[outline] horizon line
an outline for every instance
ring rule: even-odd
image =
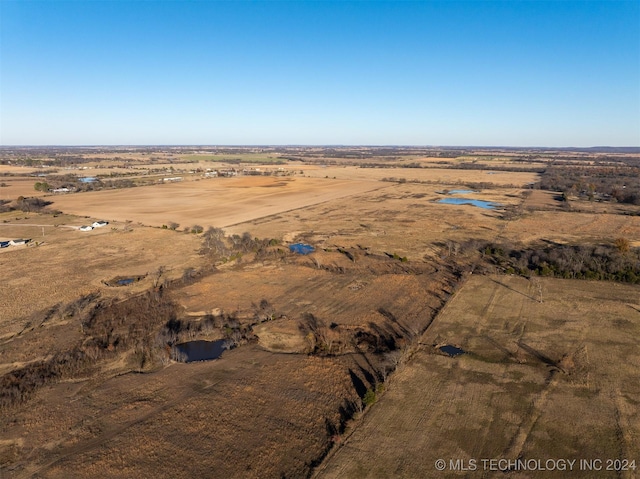
[[[132,148],[169,147],[194,147],[219,148],[223,147],[244,148],[269,147],[323,148],[400,148],[467,149],[471,148],[488,149],[606,149],[636,149],[640,150],[640,146],[611,146],[605,145],[583,146],[529,146],[483,145],[429,145],[407,144],[203,144],[181,144],[177,143],[157,144],[137,144],[113,143],[111,144],[28,144],[0,145],[0,149],[17,148],[119,148],[125,147]]]

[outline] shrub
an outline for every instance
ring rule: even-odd
[[[376,393],[372,389],[368,389],[365,394],[363,398],[363,404],[367,407],[368,407],[376,402],[377,398]]]

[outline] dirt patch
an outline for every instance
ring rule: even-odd
[[[529,195],[523,203],[524,208],[532,210],[556,210],[561,208],[564,202],[561,193],[550,191],[534,189],[530,191]]]
[[[254,333],[258,336],[258,340],[259,345],[269,351],[284,353],[303,353],[309,351],[310,347],[309,341],[305,340],[305,336],[299,322],[286,319],[280,319],[264,323],[254,328]]]

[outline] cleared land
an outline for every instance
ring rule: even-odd
[[[526,209],[535,210],[556,210],[562,207],[563,203],[561,194],[555,192],[543,190],[532,190],[523,205]]]
[[[307,176],[318,178],[327,177],[331,178],[355,180],[381,180],[387,178],[405,179],[407,181],[421,181],[433,183],[455,184],[462,185],[469,183],[490,183],[501,186],[510,185],[522,187],[537,181],[539,177],[538,173],[490,170],[472,170],[437,168],[361,168],[349,166],[340,167],[334,166],[321,167],[315,166],[311,167],[307,166],[301,168]]]
[[[619,285],[565,280],[543,280],[543,303],[537,302],[538,290],[529,280],[515,277],[475,277],[470,278],[422,337],[421,346],[407,366],[397,373],[387,391],[345,443],[321,469],[320,478],[345,477],[354,478],[393,477],[503,477],[504,472],[484,468],[481,459],[588,459],[637,460],[640,456],[640,415],[637,408],[640,389],[636,378],[640,363],[636,339],[640,331],[640,288]],[[510,477],[637,477],[634,471],[520,471],[511,471]],[[476,461],[477,471],[451,471],[450,460],[459,460],[469,466],[471,458]],[[441,353],[437,346],[454,345],[467,353],[454,358]],[[446,461],[445,472],[438,471],[434,465],[440,457]]]
[[[89,214],[111,220],[131,220],[149,225],[160,226],[174,220],[184,225],[197,224],[223,227],[282,212],[382,188],[390,185],[368,181],[325,180],[300,178],[243,177],[235,178],[216,179],[107,191],[92,192],[81,195],[70,195],[55,198],[53,206],[66,212],[81,215]]]
[[[20,196],[28,197],[29,196],[37,196],[41,197],[46,195],[46,192],[39,192],[34,189],[34,184],[41,179],[26,177],[0,177],[0,183],[4,184],[5,186],[0,187],[0,199],[14,199]]]
[[[157,477],[181,477],[206,476],[213,471],[226,477],[306,477],[313,463],[330,445],[330,432],[340,430],[341,422],[366,389],[374,387],[376,357],[370,353],[368,343],[356,346],[344,338],[356,338],[359,330],[368,342],[385,333],[389,338],[417,335],[445,299],[437,295],[452,279],[430,266],[421,274],[408,274],[396,259],[371,257],[355,265],[345,262],[345,269],[338,273],[312,267],[303,259],[292,258],[292,264],[249,265],[215,274],[171,293],[189,312],[205,309],[229,310],[240,323],[251,320],[261,299],[268,299],[280,320],[263,323],[266,343],[244,345],[225,353],[221,360],[190,364],[175,364],[143,374],[122,374],[133,366],[131,355],[113,358],[91,376],[68,380],[42,389],[25,406],[15,410],[11,421],[3,424],[3,464],[10,464],[10,477],[120,477],[147,477],[151,469]],[[5,354],[18,359],[27,341],[44,345],[21,356],[22,363],[32,361],[60,342],[78,336],[78,323],[56,321],[44,328],[22,334],[3,346]],[[298,335],[309,314],[317,318],[311,324],[321,324],[334,355],[317,357],[306,354],[272,354],[272,350],[282,350],[280,336]],[[340,264],[344,255],[335,252],[333,260]],[[277,329],[284,321],[289,327]],[[301,341],[309,345],[303,333]]]
[[[31,246],[0,249],[0,382],[0,478],[43,477],[309,477],[321,462],[320,477],[463,477],[465,472],[435,471],[435,459],[530,458],[639,459],[638,376],[640,361],[636,340],[640,331],[638,287],[611,283],[544,279],[539,283],[516,277],[477,274],[497,270],[484,246],[488,242],[518,245],[516,249],[556,247],[558,243],[605,245],[614,259],[634,245],[640,236],[636,205],[575,199],[567,205],[554,199],[555,193],[526,189],[540,174],[518,170],[522,167],[541,168],[560,153],[354,148],[185,148],[10,151],[10,174],[35,171],[15,164],[36,165],[38,154],[80,176],[115,173],[150,179],[148,173],[184,177],[184,182],[45,197],[63,214],[22,212],[16,195],[35,196],[34,177],[0,176],[0,180],[21,186],[0,187],[0,198],[15,201],[0,206],[18,208],[0,215],[0,239],[32,238]],[[175,360],[172,347],[183,341],[223,339],[237,345],[218,360],[186,364]],[[293,176],[247,176],[204,179],[196,168],[279,168],[255,162],[292,157],[283,167]],[[440,204],[450,189],[474,189],[464,197],[500,203],[496,209]],[[219,251],[216,236],[188,232],[195,225],[225,227],[227,248]],[[313,244],[317,250],[307,257],[292,254],[287,244],[299,241]],[[451,359],[436,348],[447,343],[468,353]],[[81,233],[77,228],[98,219],[111,221],[107,227]],[[594,154],[567,155],[571,161],[599,161]],[[475,470],[476,477],[503,477],[503,472]],[[109,286],[119,278],[140,279],[123,287]],[[212,161],[186,162],[205,158],[234,160],[233,165]],[[541,477],[512,470],[510,477]],[[635,477],[627,472],[592,477]],[[177,232],[160,227],[179,222]],[[424,168],[397,168],[419,162]],[[378,401],[365,409],[375,391]],[[466,169],[474,161],[485,169]],[[376,162],[381,168],[357,167]],[[465,169],[445,168],[462,162]],[[584,471],[569,477],[591,477]]]
[[[578,242],[582,241],[591,242],[605,241],[610,242],[616,238],[623,237],[635,241],[640,237],[640,216],[629,216],[610,214],[602,214],[559,212],[537,211],[528,214],[507,226],[504,233],[506,237],[516,241],[527,242],[544,239],[561,243],[568,242]]]
[[[0,218],[12,224],[0,223],[0,238],[32,238],[32,246],[14,246],[0,250],[0,267],[3,271],[2,293],[0,297],[0,338],[11,336],[27,327],[31,315],[62,302],[67,302],[82,295],[98,291],[102,294],[114,296],[139,292],[151,286],[153,274],[161,266],[167,268],[167,277],[180,277],[185,269],[199,265],[198,249],[201,241],[194,235],[188,235],[166,230],[116,223],[84,233],[72,227],[52,226],[55,224],[78,227],[83,224],[91,224],[92,220],[65,216],[54,218],[50,215],[20,215],[16,221],[15,213],[3,213]],[[143,275],[148,273],[150,277],[123,290],[107,286],[102,282],[117,276]],[[43,227],[31,224],[51,224],[44,227],[45,237],[41,236]]]

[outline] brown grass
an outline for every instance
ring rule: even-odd
[[[504,233],[507,237],[517,241],[528,242],[541,239],[545,239],[560,242],[578,242],[583,241],[596,242],[600,241],[613,242],[614,238],[623,237],[632,240],[640,237],[640,216],[625,216],[621,215],[540,211],[531,213],[515,222],[511,222],[506,228]]]
[[[449,184],[458,184],[486,182],[498,185],[515,185],[521,187],[533,182],[538,181],[539,175],[535,173],[524,172],[498,171],[484,170],[486,171],[439,168],[361,168],[349,166],[343,167],[329,166],[325,167],[311,166],[303,166],[305,175],[316,178],[323,178],[327,176],[331,178],[354,180],[380,180],[384,178],[404,178],[408,181],[414,180],[428,182],[437,182]]]
[[[10,200],[14,200],[20,196],[31,197],[39,196],[40,197],[45,196],[46,192],[37,191],[33,188],[37,181],[43,181],[43,179],[37,178],[9,177],[0,177],[0,183],[4,183],[7,185],[0,188],[0,199]]]
[[[323,351],[324,357],[272,352],[306,350],[305,314],[323,321],[328,339],[336,341],[385,328],[405,348],[410,341],[399,341],[423,330],[456,284],[447,262],[468,259],[448,256],[447,240],[462,242],[470,238],[492,240],[609,241],[617,237],[640,238],[637,217],[538,210],[507,221],[502,211],[438,204],[442,191],[480,180],[504,185],[472,195],[516,209],[523,201],[522,189],[503,186],[535,181],[536,174],[504,172],[492,175],[485,172],[436,168],[405,170],[299,166],[309,178],[224,178],[52,197],[55,208],[80,215],[47,216],[14,212],[0,215],[0,238],[31,237],[44,245],[0,250],[3,279],[0,297],[0,373],[8,372],[71,347],[81,338],[79,318],[43,320],[42,311],[91,291],[122,299],[153,286],[153,271],[166,265],[168,278],[179,278],[187,267],[211,268],[197,253],[202,237],[143,225],[225,226],[228,234],[250,232],[253,237],[311,242],[317,249],[313,256],[252,261],[252,253],[170,293],[184,309],[182,318],[198,325],[200,315],[221,310],[250,324],[261,299],[269,300],[278,319],[255,328],[260,340],[225,353],[220,361],[150,367],[140,374],[134,351],[117,352],[97,363],[87,377],[74,377],[39,389],[32,399],[1,417],[0,477],[207,477],[214,473],[224,477],[305,477],[332,442],[344,440],[339,423],[359,405],[358,389],[374,387],[386,355],[373,355],[365,342]],[[614,284],[544,280],[544,304],[535,302],[536,289],[521,278],[472,278],[428,331],[409,365],[392,378],[387,391],[324,471],[331,477],[440,477],[433,468],[435,457],[570,456],[578,450],[595,457],[611,454],[638,456],[637,387],[633,377],[639,366],[633,342],[638,333],[638,289]],[[451,343],[474,353],[453,359],[438,354],[432,344]],[[149,273],[141,282],[122,288],[107,287],[102,280]],[[73,228],[97,219],[113,221],[107,228],[84,233]],[[433,183],[390,183],[377,180],[391,176]],[[131,153],[139,168],[147,168],[143,155]],[[219,329],[202,335],[215,339],[224,333]]]
[[[344,446],[326,463],[317,477],[457,477],[461,472],[439,473],[434,467],[436,459],[445,458],[448,467],[450,459],[477,460],[478,470],[464,477],[495,477],[483,469],[479,459],[503,458],[546,459],[638,458],[639,453],[640,416],[637,410],[638,385],[634,378],[640,366],[635,338],[640,332],[638,317],[638,288],[614,284],[557,280],[543,280],[543,304],[534,299],[537,290],[525,279],[513,277],[477,277],[473,276],[439,316],[421,339],[422,346],[409,365],[396,375],[384,396],[371,410]],[[601,471],[594,475],[580,470],[571,472],[547,472],[544,477],[619,477],[615,471]],[[440,354],[436,347],[444,344],[456,345],[469,353],[455,358]],[[539,477],[521,473],[518,477]]]
[[[150,288],[153,275],[123,290],[106,286],[101,282],[117,276],[136,275],[155,272],[159,266],[167,267],[167,277],[181,277],[186,267],[197,266],[199,259],[197,252],[201,241],[197,237],[167,230],[126,226],[132,231],[125,231],[125,225],[116,223],[88,232],[81,232],[72,228],[54,227],[45,227],[45,238],[41,236],[41,227],[32,227],[27,224],[67,223],[86,224],[94,220],[63,217],[54,218],[46,215],[30,215],[29,219],[17,221],[12,217],[11,221],[23,226],[7,226],[0,223],[0,237],[22,237],[33,238],[33,243],[42,242],[40,246],[10,247],[0,251],[3,281],[0,299],[0,337],[11,336],[24,328],[29,316],[56,303],[70,301],[79,296],[94,291],[109,295],[121,295]]]
[[[330,437],[340,431],[340,423],[359,400],[359,387],[373,388],[377,357],[365,352],[325,357],[274,354],[252,344],[224,353],[222,360],[197,364],[175,364],[148,374],[121,374],[133,366],[119,359],[116,366],[103,365],[90,378],[64,382],[39,390],[34,399],[11,411],[14,422],[4,425],[8,439],[22,440],[18,453],[11,456],[11,477],[94,477],[98,472],[105,477],[147,477],[150,470],[160,477],[206,476],[212,469],[226,477],[305,477],[310,471],[311,465],[330,446]],[[171,293],[188,308],[223,310],[236,313],[241,322],[262,298],[267,298],[278,315],[285,315],[293,321],[310,311],[328,326],[332,321],[347,329],[360,325],[375,330],[369,323],[397,328],[396,334],[403,335],[402,329],[418,331],[424,328],[443,299],[431,293],[447,285],[444,274],[387,274],[383,279],[366,272],[378,262],[385,268],[394,266],[394,260],[380,257],[368,266],[366,260],[341,273],[331,273],[303,264],[286,264],[279,268],[253,266],[247,270],[228,270]],[[52,324],[47,334],[58,341],[74,325]],[[24,342],[29,338],[44,345],[41,329],[25,333]],[[397,317],[392,327],[387,317],[376,310],[383,307]],[[338,262],[343,255],[334,253]]]
[[[223,178],[117,190],[93,192],[80,195],[69,195],[58,197],[52,206],[68,213],[99,216],[109,220],[131,220],[158,227],[173,220],[184,225],[200,224],[222,227],[286,211],[342,198],[388,186],[380,183],[294,178],[241,177],[237,178]]]

